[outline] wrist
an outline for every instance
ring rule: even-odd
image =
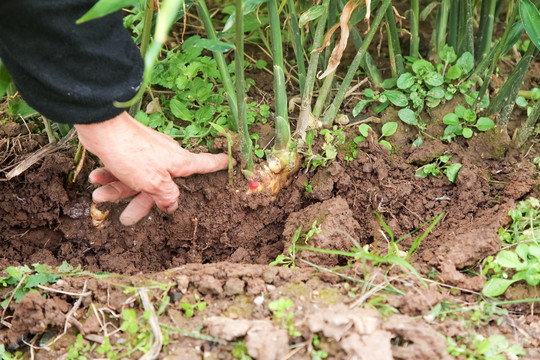
[[[101,152],[104,150],[103,145],[105,144],[110,146],[117,141],[119,137],[124,136],[127,129],[129,129],[130,123],[136,121],[125,111],[119,115],[106,121],[92,124],[79,124],[75,125],[79,139],[86,149],[99,157]]]

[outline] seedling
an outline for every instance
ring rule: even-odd
[[[207,305],[206,301],[201,301],[200,297],[196,294],[194,296],[195,300],[195,304],[191,304],[186,302],[182,302],[181,301],[180,306],[184,311],[185,315],[188,317],[193,317],[196,310],[200,312],[204,311]]]
[[[446,114],[443,118],[443,123],[447,126],[441,139],[450,142],[458,136],[462,136],[467,139],[471,138],[474,133],[472,129],[474,127],[478,130],[484,132],[494,128],[494,121],[487,117],[481,117],[477,119],[476,111],[468,109],[461,105],[457,105],[453,113]]]
[[[416,170],[415,176],[425,178],[430,175],[438,178],[441,172],[453,183],[455,183],[459,170],[462,168],[462,164],[456,163],[448,164],[448,162],[452,156],[450,155],[442,155],[433,162],[425,165]]]
[[[294,322],[294,312],[286,312],[286,310],[293,306],[293,301],[284,297],[281,297],[277,300],[273,301],[268,304],[268,309],[274,312],[273,318],[276,323],[288,330],[290,336],[296,337],[301,336],[301,333],[295,329]]]
[[[464,358],[472,360],[504,360],[508,358],[505,354],[517,356],[522,356],[527,354],[525,350],[520,346],[516,345],[510,345],[508,341],[503,335],[497,334],[492,335],[488,338],[485,338],[481,335],[476,334],[467,336],[465,338],[457,337],[455,341],[452,337],[447,338],[447,348],[448,354],[457,358]]]
[[[241,360],[251,360],[253,359],[249,356],[248,351],[246,345],[244,341],[241,341],[237,342],[232,351],[232,354],[236,359]]]
[[[392,145],[388,141],[383,139],[384,137],[388,137],[393,135],[397,130],[398,126],[397,122],[386,122],[382,127],[381,134],[378,140],[379,144],[385,146],[390,152],[392,149]],[[369,134],[369,132],[374,130],[367,124],[360,124],[358,130],[359,130],[360,136],[355,137],[353,141],[357,144],[360,142],[365,141]]]
[[[294,234],[289,247],[286,254],[279,254],[274,261],[269,264],[271,266],[280,266],[291,268],[296,268],[297,243],[302,233],[302,226],[300,226]],[[307,244],[312,236],[321,232],[321,226],[317,226],[317,221],[313,221],[311,228],[308,232],[304,237],[304,244]]]
[[[336,159],[338,152],[337,147],[345,143],[346,140],[344,131],[335,126],[331,129],[324,129],[320,131],[320,135],[324,136],[325,141],[322,147],[322,153],[320,154],[314,153],[313,146],[313,142],[316,134],[310,129],[306,135],[306,141],[307,149],[303,155],[305,159],[303,166],[308,170],[314,171],[319,166],[327,167],[332,161]]]
[[[328,353],[321,349],[316,349],[318,348],[320,344],[320,340],[319,335],[315,333],[313,336],[312,344],[313,348],[311,350],[311,356],[312,360],[317,360],[326,359],[329,355]]]
[[[498,233],[501,240],[502,241],[507,244],[512,244],[529,241],[537,241],[540,237],[540,232],[537,230],[540,226],[540,201],[533,197],[531,197],[526,200],[519,202],[516,209],[510,210],[508,214],[512,220],[512,222],[507,228],[500,228]]]
[[[486,269],[483,270],[485,275],[490,269],[494,273],[484,286],[483,293],[488,296],[497,296],[501,295],[513,284],[520,281],[524,281],[531,286],[535,286],[540,284],[540,245],[533,243],[521,243],[516,246],[514,250],[503,250],[498,253],[494,260],[491,258],[486,259]],[[514,275],[509,279],[511,272]]]

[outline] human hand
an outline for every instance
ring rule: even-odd
[[[194,154],[184,149],[172,138],[143,125],[130,116],[126,111],[112,119],[101,123],[85,125],[75,125],[80,140],[87,150],[98,156],[106,167],[92,171],[89,177],[90,182],[104,185],[93,192],[93,202],[112,202],[135,195],[120,216],[120,222],[125,225],[133,225],[148,214],[154,203],[162,210],[171,214],[178,208],[179,189],[172,179],[198,173],[208,173],[228,168],[228,156],[224,154]]]

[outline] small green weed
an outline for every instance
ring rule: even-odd
[[[93,347],[90,343],[85,345],[84,340],[82,334],[79,333],[74,344],[67,349],[67,360],[86,360],[90,358],[89,355]],[[0,357],[0,360],[4,358]],[[108,337],[107,340],[108,343]],[[1,351],[0,354],[1,355]]]
[[[441,172],[453,183],[455,183],[459,171],[462,167],[462,164],[458,163],[447,164],[452,156],[450,155],[442,155],[436,159],[431,163],[425,165],[417,169],[414,176],[425,178],[430,175],[437,177],[439,176]]]
[[[307,193],[311,193],[313,192],[313,188],[311,184],[308,184],[308,183],[304,181],[303,183],[305,190]]]
[[[477,119],[476,112],[471,109],[468,109],[461,105],[457,105],[453,113],[446,114],[443,118],[443,123],[447,126],[441,139],[450,142],[458,136],[462,136],[467,139],[471,138],[474,133],[471,127],[475,127],[478,130],[484,132],[493,128],[495,124],[493,120],[487,117],[481,117]]]
[[[508,316],[508,310],[500,307],[495,304],[482,301],[476,305],[467,306],[465,307],[459,304],[446,301],[442,301],[432,308],[429,313],[429,318],[433,320],[437,319],[441,322],[443,322],[448,318],[461,321],[466,327],[473,328],[484,326],[494,321],[500,326],[504,321],[506,316]]]
[[[491,256],[485,259],[483,273],[486,275],[491,272],[493,273],[484,286],[483,293],[488,296],[498,296],[504,293],[513,282],[526,281],[528,285],[535,286],[540,284],[540,245],[533,243],[521,243],[516,246],[514,250],[502,250],[496,255],[495,259]],[[514,275],[509,279],[511,272]]]
[[[387,137],[394,135],[397,130],[398,126],[397,122],[386,122],[382,127],[381,131],[381,135],[378,139],[379,144],[385,146],[390,152],[392,149],[392,145],[387,141],[382,138]],[[354,138],[353,142],[357,144],[360,142],[365,141],[369,134],[369,132],[374,130],[367,124],[361,124],[358,128],[360,135]],[[353,152],[353,156],[355,155]]]
[[[248,351],[246,345],[244,341],[240,341],[235,344],[235,345],[232,351],[232,354],[236,359],[241,360],[251,360],[253,359],[249,356]]]
[[[468,360],[506,360],[507,358],[504,354],[512,354],[516,356],[526,355],[526,351],[521,346],[515,345],[510,345],[507,339],[502,335],[496,334],[486,338],[477,334],[462,337],[456,337],[455,341],[452,337],[447,338],[447,353],[457,358],[464,358]]]
[[[22,352],[18,351],[14,354],[11,353],[6,350],[4,344],[0,344],[0,360],[23,360],[24,358]]]
[[[320,340],[319,335],[315,333],[313,336],[312,344],[313,348],[311,349],[311,353],[310,353],[312,360],[317,360],[326,359],[329,355],[328,353],[321,349],[316,349],[318,348],[320,344]]]
[[[200,312],[204,311],[207,305],[206,301],[201,301],[199,295],[195,294],[194,293],[194,297],[196,302],[193,304],[185,302],[180,302],[180,306],[184,312],[187,317],[193,317],[196,310]]]
[[[338,153],[337,146],[344,144],[346,139],[344,131],[334,126],[333,129],[324,129],[320,131],[320,135],[324,136],[325,143],[323,145],[321,154],[314,153],[313,148],[313,143],[315,135],[311,128],[306,134],[306,141],[307,149],[303,155],[305,159],[303,166],[307,169],[313,171],[320,166],[326,167],[334,160],[336,159]]]
[[[540,238],[540,234],[537,230],[540,226],[540,201],[533,197],[531,197],[526,200],[519,202],[516,209],[510,210],[508,214],[511,218],[512,222],[508,227],[499,229],[498,233],[502,242],[508,244],[512,244],[529,241],[536,241]]]
[[[294,312],[286,312],[293,304],[293,300],[282,297],[277,300],[273,301],[268,304],[268,308],[274,313],[273,318],[276,323],[288,330],[290,336],[294,336],[296,337],[301,336],[301,333],[295,329],[294,322]]]
[[[289,247],[286,254],[279,254],[274,261],[269,264],[271,266],[280,266],[292,268],[296,268],[297,243],[302,233],[302,226],[300,226],[294,234]],[[313,221],[311,228],[304,236],[303,244],[307,244],[312,236],[321,232],[321,226],[317,226],[317,221]]]

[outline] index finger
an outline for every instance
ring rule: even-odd
[[[183,177],[195,174],[200,174],[209,173],[225,169],[228,167],[229,162],[229,158],[227,154],[215,154],[203,153],[195,154],[183,149],[182,148],[182,153],[178,154],[178,155],[173,162],[173,167],[170,172],[173,177]]]

